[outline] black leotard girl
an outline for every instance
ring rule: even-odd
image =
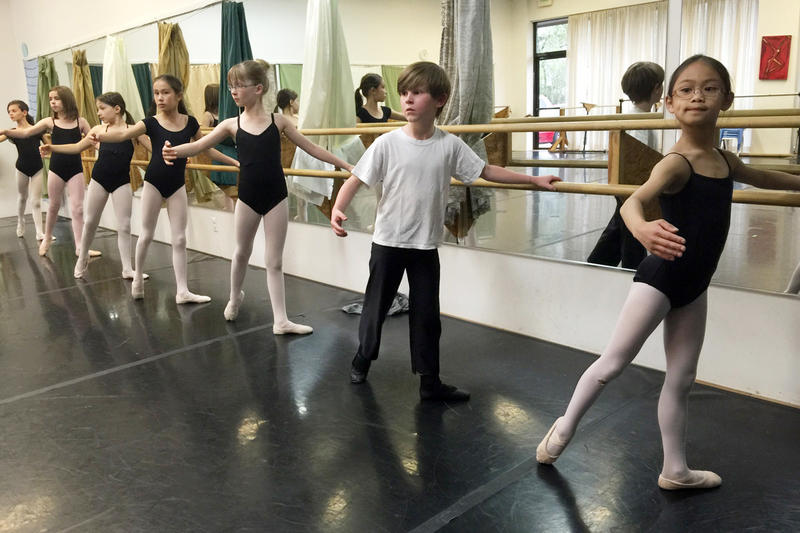
[[[274,114],[271,114],[271,124],[258,135],[251,134],[242,129],[237,118],[237,126],[236,143],[238,148],[240,165],[239,180],[239,199],[259,214],[263,216],[284,199],[287,198],[287,188],[281,162],[280,134],[274,120]]]
[[[189,116],[185,127],[179,131],[166,130],[154,116],[143,119],[147,134],[150,138],[153,149],[150,162],[147,168],[144,179],[157,188],[163,198],[168,198],[182,187],[186,181],[184,176],[187,158],[176,158],[172,166],[166,165],[163,159],[161,148],[168,139],[173,146],[190,142],[199,129],[199,124],[193,116]]]
[[[51,157],[49,170],[65,181],[69,181],[73,177],[83,172],[83,168],[80,154],[72,154],[52,153]],[[58,127],[53,118],[53,123],[51,139],[53,145],[66,144],[74,144],[80,142],[82,137],[80,127],[80,120],[78,117],[76,128],[65,129]]]

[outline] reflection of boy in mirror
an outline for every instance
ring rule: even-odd
[[[636,269],[646,255],[646,250],[632,235],[621,219],[620,210],[624,198],[617,197],[617,205],[614,213],[587,260],[590,263],[614,266],[620,265],[624,268]],[[650,62],[636,62],[627,69],[622,78],[621,85],[623,91],[633,103],[633,113],[648,113],[660,99],[663,91],[664,71],[660,65]],[[659,144],[655,130],[631,130],[626,132],[652,149],[658,150]]]
[[[274,112],[280,112],[293,123],[294,127],[298,127],[299,98],[296,92],[288,88],[284,88],[278,91],[276,98],[277,102]]]
[[[359,346],[352,363],[350,377],[353,384],[364,383],[373,360],[378,359],[383,323],[405,271],[409,285],[410,316],[409,320],[412,372],[420,375],[420,396],[422,400],[445,401],[467,401],[470,393],[442,383],[439,376],[439,343],[441,332],[439,305],[440,266],[437,248],[443,237],[445,209],[452,176],[468,185],[480,177],[494,182],[527,184],[554,191],[552,182],[560,180],[554,176],[534,176],[512,172],[502,167],[486,164],[459,138],[435,127],[434,122],[449,98],[451,86],[445,70],[432,62],[418,62],[407,67],[399,77],[397,86],[406,126],[380,136],[366,151],[339,192],[331,216],[331,225],[335,234],[342,237],[348,235],[342,224],[347,218],[344,213],[361,185],[374,186],[382,182],[384,193],[379,202],[369,266],[369,275],[358,334]]]

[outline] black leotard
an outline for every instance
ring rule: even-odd
[[[284,199],[287,198],[287,188],[281,162],[280,134],[271,113],[272,123],[258,135],[251,134],[242,129],[237,120],[237,126],[236,143],[238,148],[240,165],[239,180],[239,199],[259,214],[263,216]]]
[[[80,154],[72,154],[52,153],[51,157],[49,170],[65,181],[69,181],[73,177],[83,172],[83,168]],[[53,145],[64,144],[74,144],[80,142],[82,137],[80,127],[80,120],[78,117],[76,128],[64,129],[57,126],[54,119],[51,138]]]
[[[35,135],[35,136],[24,138],[16,138],[8,137],[9,142],[13,143],[16,147],[18,153],[18,157],[16,161],[15,168],[28,177],[32,177],[43,168],[42,160],[39,151],[39,146],[42,140],[42,135]]]
[[[157,188],[163,198],[168,198],[182,187],[186,181],[184,176],[187,159],[183,158],[175,159],[172,166],[165,165],[162,154],[162,148],[167,139],[174,146],[190,142],[199,129],[199,124],[193,116],[188,116],[186,127],[178,132],[169,130],[160,125],[156,117],[152,116],[144,119],[147,134],[150,138],[153,149],[150,162],[147,168],[144,179]]]
[[[384,106],[380,106],[383,114],[382,118],[376,118],[369,113],[364,106],[361,106],[356,113],[357,117],[361,119],[362,123],[376,123],[387,122],[390,117],[392,112],[391,108]]]
[[[706,290],[715,271],[725,244],[729,227],[733,186],[730,165],[725,158],[730,174],[725,178],[711,178],[697,174],[684,156],[691,171],[689,179],[683,188],[675,194],[664,194],[659,198],[664,219],[678,228],[679,234],[685,238],[685,250],[682,256],[670,262],[654,255],[647,256],[639,267],[633,280],[653,286],[667,296],[673,308],[684,306],[692,302]]]
[[[112,193],[121,186],[130,183],[129,173],[130,171],[130,165],[134,152],[133,140],[127,140],[117,143],[101,142],[98,154],[98,159],[92,171],[92,178],[100,184],[108,193]]]

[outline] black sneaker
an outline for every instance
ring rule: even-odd
[[[352,384],[360,384],[365,382],[371,364],[371,360],[366,360],[357,355],[353,359],[350,372],[350,380]]]
[[[457,387],[445,384],[441,382],[435,385],[427,387],[423,386],[420,387],[420,396],[421,400],[426,401],[459,402],[469,401],[471,393],[457,389]]]

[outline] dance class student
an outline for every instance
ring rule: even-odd
[[[80,255],[80,248],[83,226],[84,180],[82,163],[80,154],[63,154],[55,153],[51,158],[47,182],[49,203],[45,223],[45,229],[38,253],[45,256],[51,244],[53,228],[57,219],[61,203],[62,193],[66,187],[69,203],[69,208],[74,239],[76,256]],[[8,137],[18,139],[39,136],[47,132],[52,132],[52,145],[76,143],[89,131],[89,123],[79,115],[75,98],[70,88],[63,86],[55,86],[49,92],[49,102],[52,115],[41,120],[30,128],[0,131]],[[89,250],[89,256],[93,257],[101,255],[99,251]]]
[[[386,100],[386,90],[384,81],[380,75],[373,73],[368,73],[361,78],[359,88],[355,90],[355,103],[357,123],[373,123],[386,122],[390,119],[405,121],[405,117],[400,113],[386,106],[378,105]]]
[[[133,299],[141,299],[144,295],[143,278],[146,254],[153,237],[162,203],[166,199],[167,212],[170,224],[173,267],[176,281],[176,304],[201,303],[211,301],[208,296],[191,293],[188,288],[187,276],[186,231],[188,212],[188,200],[185,185],[184,173],[187,162],[184,158],[169,166],[165,164],[160,148],[166,141],[179,144],[198,138],[199,124],[195,118],[187,114],[183,99],[183,87],[180,79],[168,74],[157,76],[152,84],[157,113],[127,128],[93,133],[92,138],[101,143],[119,143],[146,134],[155,150],[151,153],[151,159],[146,171],[141,201],[142,209],[142,227],[135,251],[134,274],[131,292]],[[229,165],[238,165],[237,161],[210,148],[208,152],[213,159]]]
[[[42,140],[41,134],[30,137],[14,139],[0,134],[0,142],[7,139],[17,148],[18,156],[15,164],[18,193],[18,213],[16,233],[18,237],[23,238],[25,227],[24,216],[27,199],[31,197],[31,207],[37,240],[44,238],[41,213],[42,163],[38,148]],[[16,123],[16,129],[26,129],[32,127],[34,120],[30,115],[27,104],[19,100],[12,100],[7,106],[7,111],[10,119]]]
[[[277,100],[277,104],[274,110],[276,113],[280,111],[296,128],[298,124],[299,101],[297,93],[290,89],[285,88],[278,91],[276,98]]]
[[[651,254],[640,264],[608,345],[602,354],[581,376],[564,415],[556,420],[537,448],[537,460],[548,465],[556,461],[573,436],[580,420],[608,383],[620,374],[633,359],[654,329],[663,321],[666,358],[666,375],[658,403],[658,416],[664,456],[658,486],[666,490],[713,488],[721,484],[721,477],[712,472],[688,469],[685,450],[689,392],[694,381],[705,329],[707,306],[707,289],[724,246],[729,226],[733,180],[764,188],[800,190],[800,177],[781,172],[757,170],[747,167],[733,154],[717,149],[716,121],[720,111],[728,109],[733,101],[729,73],[721,63],[707,56],[696,55],[687,59],[676,69],[669,82],[665,104],[681,125],[681,136],[670,152],[654,167],[648,180],[622,205],[622,217],[633,234]],[[664,219],[647,222],[643,217],[643,204],[660,198]]]
[[[131,231],[132,192],[129,175],[131,162],[134,152],[134,144],[132,140],[126,140],[118,143],[104,142],[99,145],[98,159],[93,168],[90,183],[88,187],[84,226],[82,236],[81,251],[74,269],[74,278],[82,278],[87,268],[89,256],[87,252],[94,236],[109,195],[111,196],[117,222],[118,246],[122,267],[122,278],[133,279],[133,269],[131,263],[132,248]],[[125,131],[135,122],[127,111],[125,101],[118,92],[106,92],[96,98],[97,113],[102,123],[92,129],[89,136],[74,144],[55,145],[45,144],[40,149],[45,156],[51,153],[78,154],[93,145],[91,133]],[[146,135],[141,135],[137,140],[150,150],[150,142]]]
[[[407,67],[399,76],[398,85],[404,118],[409,124],[377,138],[362,157],[341,189],[332,212],[331,225],[335,234],[342,237],[348,235],[342,225],[347,217],[343,214],[362,183],[370,187],[383,182],[383,195],[378,206],[364,305],[358,332],[359,346],[351,366],[350,379],[355,385],[364,382],[372,362],[378,357],[383,323],[405,270],[408,277],[410,292],[409,326],[412,372],[420,374],[420,396],[422,400],[447,401],[467,401],[470,393],[442,383],[439,376],[439,342],[441,331],[439,311],[439,287],[440,271],[437,247],[442,241],[445,209],[452,175],[467,185],[479,177],[495,182],[533,184],[543,189],[554,190],[552,182],[560,180],[554,176],[532,176],[513,172],[484,162],[459,138],[435,127],[434,121],[447,101],[451,90],[450,81],[442,68],[432,62],[418,62]]]
[[[201,139],[188,144],[179,144],[169,140],[163,147],[163,157],[169,164],[177,158],[189,157],[230,137],[236,140],[240,162],[239,183],[239,197],[234,214],[235,249],[232,261],[230,299],[224,311],[225,320],[236,320],[244,295],[242,287],[258,226],[263,223],[265,238],[265,259],[267,270],[267,285],[273,312],[273,334],[310,334],[313,328],[289,321],[286,309],[282,258],[288,223],[287,189],[280,158],[280,134],[284,134],[301,149],[314,157],[350,171],[351,165],[311,142],[298,132],[289,119],[279,114],[266,115],[261,99],[268,89],[267,72],[268,64],[260,60],[249,60],[233,66],[228,73],[229,88],[236,105],[245,109],[240,116],[224,120],[210,133]]]

